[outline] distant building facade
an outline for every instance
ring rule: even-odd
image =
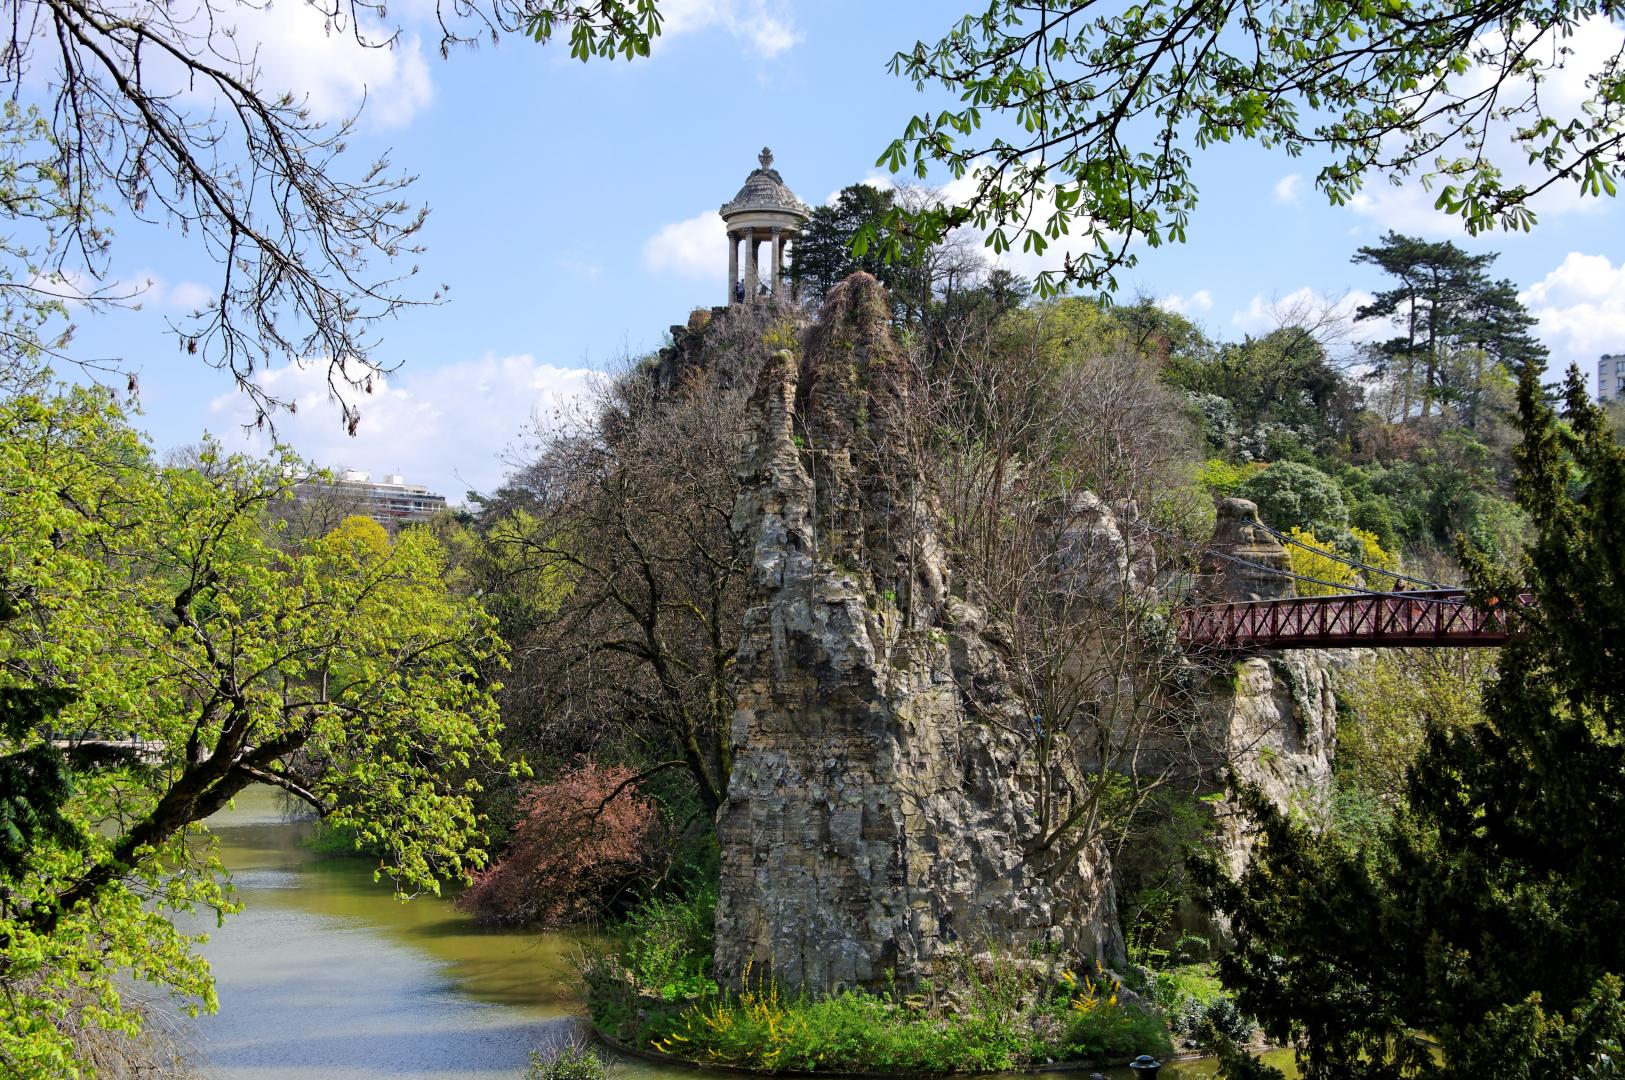
[[[1625,353],[1610,355],[1603,355],[1598,362],[1598,401],[1620,400],[1625,397]]]
[[[342,470],[332,481],[310,480],[299,483],[295,489],[295,500],[302,501],[324,498],[352,504],[356,511],[372,518],[392,533],[404,525],[426,522],[447,507],[444,496],[431,492],[426,486],[405,483],[404,477],[398,474],[385,476],[381,481],[372,481],[368,473],[355,470]]]

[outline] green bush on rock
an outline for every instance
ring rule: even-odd
[[[714,993],[717,987],[710,977],[712,958],[712,931],[718,894],[713,884],[686,898],[652,898],[645,901],[626,918],[620,933],[626,965],[639,986],[654,992],[668,1002]]]

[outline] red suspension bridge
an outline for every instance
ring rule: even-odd
[[[1188,647],[1274,650],[1316,648],[1438,646],[1498,646],[1506,642],[1509,631],[1508,609],[1501,605],[1485,610],[1472,606],[1461,589],[1436,589],[1401,593],[1356,593],[1200,605],[1178,611],[1178,639]]]
[[[1220,506],[1220,522],[1212,543],[1202,548],[1204,593],[1228,598],[1184,608],[1177,612],[1177,638],[1187,649],[1272,650],[1323,648],[1448,647],[1500,646],[1509,638],[1514,610],[1531,602],[1526,595],[1510,606],[1498,600],[1484,607],[1470,603],[1465,590],[1360,562],[1272,529],[1258,519],[1256,506],[1243,500],[1227,500]],[[1391,592],[1295,574],[1286,555],[1291,545],[1348,568],[1354,577],[1393,586]],[[1306,584],[1328,595],[1294,596],[1293,590]],[[1152,529],[1183,543],[1182,537]]]

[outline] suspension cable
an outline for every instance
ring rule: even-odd
[[[1343,591],[1344,594],[1399,599],[1439,604],[1448,604],[1454,601],[1431,597],[1412,592],[1387,592],[1370,590],[1342,583],[1327,581],[1245,559],[1225,551],[1197,543],[1177,534],[1140,520],[1131,520],[1130,523],[1177,542],[1195,551],[1210,555],[1233,564],[1259,570],[1271,575]]]
[[[1382,575],[1397,581],[1406,581],[1436,589],[1455,588],[1430,580],[1416,577],[1396,571],[1373,566],[1346,556],[1313,546],[1289,534],[1284,534],[1259,520],[1258,526],[1285,544],[1296,546],[1306,551],[1323,556],[1339,563]]]

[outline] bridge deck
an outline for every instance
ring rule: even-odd
[[[1470,647],[1503,645],[1508,638],[1508,614],[1505,606],[1484,610],[1471,606],[1462,590],[1430,590],[1405,593],[1335,595],[1204,605],[1179,611],[1177,635],[1184,646],[1200,648],[1286,650],[1308,648],[1430,646]]]

